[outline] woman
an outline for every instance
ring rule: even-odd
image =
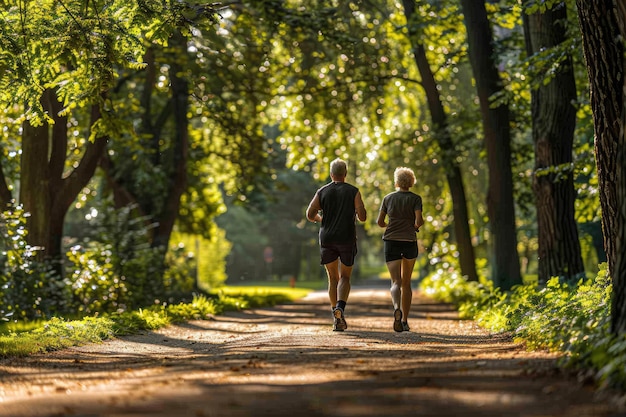
[[[385,261],[391,277],[391,296],[394,308],[394,319],[393,328],[396,332],[409,331],[408,318],[412,300],[411,278],[418,253],[417,239],[416,234],[424,223],[422,215],[422,197],[408,190],[415,184],[415,176],[413,171],[406,167],[398,167],[394,172],[394,182],[396,190],[383,198],[376,224],[385,229],[383,234]]]

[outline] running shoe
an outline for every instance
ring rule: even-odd
[[[340,308],[335,308],[333,311],[334,320],[333,331],[342,331],[346,330],[348,326],[344,317],[343,310]]]
[[[403,331],[410,331],[410,326],[409,328],[408,322],[402,322]]]
[[[402,312],[399,308],[394,311],[394,320],[393,327],[394,331],[398,332],[402,332],[404,329],[401,321],[402,317]]]

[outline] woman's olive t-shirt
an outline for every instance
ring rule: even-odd
[[[408,241],[417,241],[415,226],[415,210],[422,211],[422,197],[410,191],[396,191],[389,194],[384,197],[380,209],[381,213],[386,213],[389,218],[388,223],[383,235],[383,240]]]

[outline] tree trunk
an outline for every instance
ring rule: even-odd
[[[22,151],[20,163],[20,184],[19,203],[23,205],[25,212],[30,214],[27,220],[27,241],[29,245],[38,248],[38,259],[43,259],[50,256],[48,252],[51,203],[51,196],[49,186],[49,168],[48,159],[50,144],[49,124],[45,122],[35,127],[27,119],[23,124],[22,133]],[[43,93],[42,102],[51,93],[47,91]]]
[[[5,176],[1,166],[0,167],[0,206],[2,210],[4,210],[9,207],[13,204],[13,195],[9,187]]]
[[[616,194],[617,200],[616,205],[619,209],[617,216],[617,226],[615,248],[616,252],[615,263],[612,273],[613,284],[612,305],[612,316],[611,329],[614,334],[626,334],[626,328],[626,115],[624,111],[626,100],[626,79],[624,72],[626,65],[626,58],[624,54],[624,40],[626,36],[626,0],[617,1],[616,18],[620,33],[622,59],[620,63],[620,70],[617,74],[621,77],[621,115],[616,158],[616,177],[617,185]]]
[[[106,137],[99,137],[86,145],[85,151],[78,165],[68,176],[64,176],[67,153],[67,117],[58,115],[62,107],[53,91],[48,90],[43,93],[42,102],[44,108],[55,123],[51,126],[47,123],[33,127],[27,120],[23,126],[20,189],[20,201],[30,216],[27,223],[28,233],[27,241],[30,245],[43,248],[40,257],[55,262],[59,276],[61,276],[60,261],[62,257],[62,242],[64,219],[69,208],[80,192],[92,178],[107,141]],[[92,107],[92,126],[100,117],[98,104]]]
[[[590,85],[591,104],[594,118],[596,160],[602,212],[602,221],[605,247],[609,272],[613,283],[612,316],[612,332],[617,333],[626,333],[626,188],[626,182],[623,150],[626,145],[624,135],[624,81],[624,53],[623,38],[626,33],[624,29],[624,7],[623,0],[617,2],[620,7],[618,12],[612,0],[598,0],[592,1],[576,0]]]
[[[438,143],[441,150],[441,156],[451,194],[453,206],[455,235],[459,250],[461,274],[471,281],[478,281],[478,276],[476,270],[474,248],[472,244],[467,205],[461,170],[456,160],[456,150],[449,131],[447,117],[437,89],[437,85],[427,59],[423,45],[418,40],[418,35],[412,22],[415,15],[415,0],[403,0],[404,11],[409,27],[409,35],[414,51],[414,57],[422,79],[421,84],[425,91],[433,125],[434,136]]]
[[[487,202],[491,234],[490,243],[493,252],[492,267],[492,279],[495,285],[504,290],[509,290],[515,285],[522,283],[516,233],[511,160],[509,110],[506,105],[491,106],[490,97],[503,89],[502,84],[494,59],[492,32],[483,1],[461,0],[468,37],[469,53],[477,88],[482,118],[489,173],[489,188]]]
[[[626,334],[626,328],[626,115],[624,111],[626,103],[626,79],[624,72],[626,65],[626,58],[624,54],[624,40],[626,36],[626,0],[617,1],[616,18],[620,33],[621,60],[618,74],[621,78],[621,123],[618,139],[616,159],[616,180],[618,185],[616,191],[617,200],[616,204],[619,209],[617,221],[617,227],[615,248],[616,252],[615,263],[612,273],[613,284],[612,305],[612,316],[611,329],[614,334]]]
[[[567,56],[559,65],[559,72],[546,84],[542,82],[531,91],[532,129],[535,148],[535,168],[533,184],[536,199],[538,230],[538,277],[540,283],[545,283],[552,277],[559,277],[569,282],[575,282],[585,274],[576,222],[574,205],[576,194],[573,178],[572,160],[573,142],[576,119],[576,109],[573,104],[576,99],[576,88],[571,58]],[[567,17],[565,5],[561,3],[542,13],[524,14],[524,22],[527,54],[530,58],[535,54],[562,44],[566,39],[566,27]]]
[[[189,139],[189,123],[187,115],[189,107],[189,84],[183,74],[184,65],[179,64],[181,59],[186,59],[187,40],[180,32],[176,32],[170,40],[170,47],[178,51],[179,56],[171,61],[171,86],[175,133],[173,140],[173,176],[170,182],[164,208],[158,222],[152,246],[167,248],[174,225],[179,213],[180,199],[187,185],[187,177],[186,172],[187,166]]]

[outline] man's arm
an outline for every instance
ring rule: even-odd
[[[359,220],[362,222],[366,221],[367,217],[367,213],[365,207],[360,191],[358,191],[355,197],[355,201],[354,201],[356,213]]]
[[[314,222],[321,222],[322,218],[318,212],[321,210],[318,193],[317,192],[309,204],[306,212],[306,216],[309,221]]]

